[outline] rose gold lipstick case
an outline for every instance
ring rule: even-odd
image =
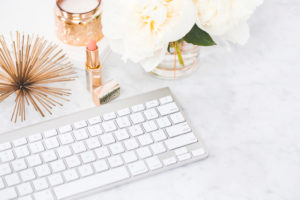
[[[86,49],[86,55],[87,59],[86,64],[86,71],[87,83],[87,87],[88,91],[92,92],[94,89],[102,85],[101,66],[100,59],[99,61],[98,46],[97,49],[93,51]]]

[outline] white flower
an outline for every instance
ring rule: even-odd
[[[160,63],[166,53],[168,44],[169,42],[178,40],[185,36],[195,24],[197,15],[195,6],[191,0],[103,0],[103,6],[102,23],[104,36],[108,39],[112,50],[122,54],[123,59],[131,59],[132,61],[141,63],[146,71],[150,71]]]
[[[249,37],[249,29],[247,21],[254,11],[256,7],[262,3],[262,0],[193,0],[197,8],[198,19],[197,20],[197,25],[202,29],[209,33],[214,38],[241,44],[245,44]]]

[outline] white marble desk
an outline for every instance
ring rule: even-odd
[[[248,44],[242,47],[233,47],[231,52],[219,47],[203,48],[199,70],[192,76],[176,81],[167,81],[159,80],[148,75],[137,65],[130,63],[124,64],[117,55],[111,54],[103,65],[105,79],[114,78],[120,82],[122,89],[120,99],[164,86],[169,86],[178,98],[208,147],[211,156],[206,160],[153,177],[103,192],[86,198],[88,200],[108,199],[113,200],[127,199],[134,200],[151,200],[155,199],[178,200],[300,200],[300,194],[300,22],[300,2],[296,0],[283,1],[279,0],[266,0],[265,4],[259,8],[254,16],[250,21],[252,36]],[[54,31],[53,12],[54,0],[1,0],[0,5],[0,33],[7,33],[14,30],[39,33],[49,39],[57,42]],[[60,44],[67,52],[77,68],[80,77],[76,82],[71,84],[73,92],[70,102],[54,110],[54,115],[43,119],[35,111],[28,114],[29,119],[24,123],[13,124],[9,120],[9,114],[12,110],[12,99],[0,104],[0,129],[1,133],[24,126],[84,109],[93,106],[91,99],[85,89],[84,74],[84,48],[75,48]]]

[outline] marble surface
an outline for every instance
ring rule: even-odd
[[[210,155],[208,159],[149,178],[116,188],[85,198],[87,200],[105,199],[116,200],[124,199],[139,200],[161,199],[180,200],[184,199],[193,200],[300,200],[300,62],[300,29],[299,25],[300,17],[300,2],[296,0],[283,1],[279,0],[266,0],[264,5],[260,7],[250,21],[252,36],[247,45],[237,47],[233,46],[229,52],[223,47],[202,48],[200,67],[195,74],[186,78],[174,81],[166,81],[157,79],[145,73],[138,65],[131,63],[124,64],[116,54],[109,54],[103,65],[105,79],[114,78],[120,82],[122,89],[120,99],[165,86],[169,86],[179,100],[207,145]],[[48,39],[58,42],[55,36],[53,14],[54,0],[11,0],[0,2],[0,33],[7,33],[14,30],[39,33]],[[73,93],[71,100],[62,107],[55,108],[53,116],[42,118],[34,112],[30,112],[28,120],[24,123],[10,123],[9,118],[13,103],[11,99],[0,104],[0,129],[1,133],[84,109],[93,106],[90,96],[85,90],[84,63],[84,47],[71,47],[60,43],[74,63],[80,78],[67,87],[72,87]]]

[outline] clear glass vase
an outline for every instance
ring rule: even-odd
[[[177,43],[182,59],[181,61],[176,50],[176,46],[172,45],[169,45],[169,52],[167,52],[163,60],[155,69],[151,71],[152,72],[150,73],[159,78],[168,79],[175,79],[186,76],[190,74],[195,71],[198,65],[197,64],[199,60],[200,52],[200,47],[189,43],[183,42],[179,42],[181,43]]]

